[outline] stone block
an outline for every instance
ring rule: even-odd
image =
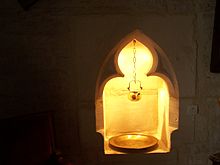
[[[177,14],[175,13],[192,13],[193,11],[193,2],[189,0],[170,0],[168,1],[167,2],[168,12],[173,14],[173,13]]]
[[[206,153],[197,153],[199,154],[191,155],[189,158],[189,165],[203,165],[208,164],[208,154]]]
[[[211,12],[215,9],[216,1],[214,0],[196,0],[195,2],[195,6],[198,11],[201,12],[210,12],[211,10]]]
[[[214,13],[212,12],[208,12],[210,13],[205,13],[199,14],[197,24],[197,30],[198,40],[197,38],[198,46],[198,81],[197,90],[200,96],[204,97],[208,97],[212,96],[217,97],[215,96],[220,96],[220,90],[219,86],[220,82],[220,78],[218,74],[210,73],[210,61],[211,57],[212,41],[212,35],[214,23]]]
[[[178,163],[181,165],[195,165],[193,164],[199,165],[203,165],[208,163],[208,146],[206,144],[194,142],[195,143],[186,143],[180,147],[178,149]]]
[[[207,143],[208,141],[209,136],[208,131],[209,133],[208,124],[208,120],[207,116],[197,115],[196,116],[195,121],[196,119],[195,128],[195,141],[198,142],[202,142]]]
[[[207,111],[209,111],[208,117],[209,125],[208,123],[209,135],[209,142],[210,150],[213,154],[214,153],[220,150],[220,130],[219,132],[220,128],[220,106],[218,102],[218,98],[210,98],[208,99],[207,100]]]
[[[195,125],[195,141],[198,142],[207,142],[209,138],[209,120],[208,115],[209,117],[210,109],[208,107],[209,102],[209,98],[199,98],[198,101],[198,111],[195,117],[196,122]]]
[[[180,146],[185,143],[191,143],[193,142],[195,137],[194,138],[195,124],[195,117],[193,113],[191,113],[189,107],[193,104],[193,100],[192,99],[188,99],[180,98],[180,104],[179,121],[179,128],[174,134],[173,140],[172,143],[174,148],[178,148]]]

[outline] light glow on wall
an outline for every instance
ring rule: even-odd
[[[120,77],[116,77],[111,79],[105,84],[102,97],[103,99],[104,127],[104,133],[103,133],[106,145],[107,145],[110,138],[115,137],[122,135],[128,135],[127,137],[128,139],[133,137],[132,134],[138,135],[133,139],[139,139],[139,135],[152,136],[158,140],[158,147],[150,152],[169,152],[170,148],[170,136],[171,132],[169,132],[169,91],[166,83],[161,77],[157,76],[147,76],[147,74],[151,69],[153,65],[153,56],[150,50],[140,42],[136,40],[136,77],[138,81],[140,81],[142,89],[140,90],[141,98],[140,100],[134,102],[129,99],[129,92],[128,88],[129,84],[133,79],[134,71],[134,62],[133,58],[134,54],[134,47],[132,41],[127,44],[121,51],[118,56],[118,59],[116,64],[124,76]],[[109,154],[118,153],[115,151],[109,150],[107,146],[105,146],[105,153]]]

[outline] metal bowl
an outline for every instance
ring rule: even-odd
[[[115,136],[110,138],[109,141],[110,145],[117,148],[126,149],[135,149],[137,150],[142,149],[146,149],[155,146],[158,142],[158,141],[155,137],[147,135],[139,134],[122,134],[124,135]]]

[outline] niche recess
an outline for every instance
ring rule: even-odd
[[[106,58],[100,70],[97,81],[96,88],[96,131],[102,134],[104,141],[104,150],[105,154],[120,154],[137,152],[148,153],[165,153],[170,151],[171,147],[171,133],[178,128],[179,106],[179,91],[176,77],[173,69],[167,57],[160,47],[148,37],[138,30],[136,30],[120,41],[112,50]]]

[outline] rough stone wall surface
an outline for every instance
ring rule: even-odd
[[[76,1],[70,0],[39,0],[29,11],[24,11],[15,0],[3,0],[0,4],[0,86],[1,104],[0,117],[5,118],[38,112],[49,111],[54,111],[54,118],[56,141],[56,146],[63,151],[66,157],[82,164],[95,165],[109,164],[124,165],[162,164],[173,165],[207,165],[212,163],[208,160],[209,154],[220,151],[220,108],[217,101],[220,96],[220,76],[209,72],[215,0],[118,0],[80,0]],[[172,151],[167,154],[141,155],[104,155],[102,149],[102,137],[95,132],[95,113],[94,100],[96,80],[100,66],[108,53],[124,36],[136,29],[140,29],[163,49],[172,63],[176,73],[180,90],[180,121],[179,130],[172,135]],[[193,111],[192,105],[198,105],[198,112]]]

